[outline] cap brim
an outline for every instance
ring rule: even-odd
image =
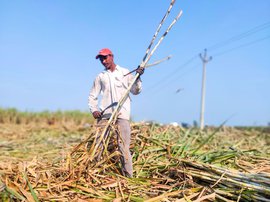
[[[109,53],[107,54],[98,54],[96,57],[97,60],[100,56],[104,56],[111,55]]]

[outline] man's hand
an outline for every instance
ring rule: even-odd
[[[92,114],[95,119],[101,118],[102,115],[100,111],[94,111]]]
[[[144,68],[139,66],[136,70],[136,74],[137,73],[141,76],[144,72]]]

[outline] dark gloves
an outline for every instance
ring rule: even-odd
[[[141,76],[144,72],[144,68],[139,66],[136,70],[136,74],[137,73]]]
[[[102,115],[100,111],[94,111],[92,114],[95,119],[101,118]]]

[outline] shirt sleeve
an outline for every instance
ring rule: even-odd
[[[142,82],[140,78],[138,78],[133,85],[132,84],[131,90],[130,92],[134,95],[136,95],[140,93],[142,89]],[[129,77],[129,81],[131,85],[132,80],[133,82],[134,76],[130,74]]]
[[[101,83],[100,76],[97,76],[90,91],[88,99],[88,105],[91,112],[98,111],[99,111],[98,102],[98,97],[101,91]]]

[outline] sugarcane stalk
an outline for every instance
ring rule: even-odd
[[[155,63],[148,64],[143,68],[146,68],[157,65],[164,61],[168,60],[172,57],[170,56],[168,56],[164,58],[154,62]],[[124,75],[124,77],[136,71],[138,68],[135,69]]]
[[[181,162],[185,162],[184,163],[196,168],[197,168],[200,170],[211,171],[216,174],[222,175],[225,173],[226,176],[231,178],[238,179],[245,182],[250,183],[248,182],[253,182],[253,184],[260,184],[265,186],[265,187],[269,186],[269,183],[268,183],[270,176],[265,176],[264,178],[264,173],[257,174],[255,175],[251,174],[239,173],[232,172],[228,172],[228,170],[211,165],[205,164],[200,164],[193,162],[187,160],[181,159]]]
[[[234,200],[230,200],[224,197],[223,196],[226,196],[230,198],[236,198],[236,196],[232,194],[225,192],[226,191],[215,190],[216,196],[217,198],[223,201],[228,202],[234,202]],[[220,196],[221,194],[222,196]]]
[[[175,2],[175,0],[172,0],[169,7],[166,12],[164,16],[159,24],[157,29],[154,35],[153,36],[151,41],[146,51],[145,56],[144,56],[142,61],[144,61],[146,58],[156,38],[161,28],[169,14]]]
[[[149,55],[147,55],[146,59],[144,59],[141,63],[140,67],[143,67],[144,68],[147,64],[153,54],[157,48],[160,44],[171,29],[173,26],[178,20],[181,16],[182,14],[182,10],[180,10],[180,11],[176,17],[173,21],[169,26],[162,36],[161,37],[155,46],[152,50]],[[136,74],[136,76],[138,75],[139,77],[139,74]]]
[[[243,182],[235,180],[237,179],[233,179],[226,177],[224,177],[220,182],[224,184],[225,182],[226,186],[230,185],[227,183],[232,183],[232,185],[237,185],[235,186],[243,187],[259,192],[270,194],[270,189],[267,187],[262,186],[260,185],[256,185],[250,184]],[[183,171],[184,173],[189,174],[198,178],[213,182],[214,181],[218,179],[218,177],[208,173],[204,172],[197,171],[193,170],[194,171],[188,170],[190,171]],[[181,170],[180,172],[182,172]]]
[[[122,106],[126,100],[132,87],[135,83],[139,77],[141,75],[138,73],[137,72],[131,83],[127,89],[125,94],[124,95],[118,103],[118,104],[115,109],[115,110],[112,114],[110,119],[109,120],[107,124],[107,126],[110,125],[110,120],[113,121],[116,117],[115,115],[119,112]],[[182,9],[177,16],[170,25],[160,39],[148,56],[145,60],[143,60],[140,66],[144,68],[150,59],[153,54],[165,37],[172,27],[180,17],[182,14]],[[103,130],[105,131],[105,130],[107,127]]]
[[[173,56],[169,55],[171,56],[168,56],[159,60],[154,62],[155,63],[147,64],[145,68],[146,68],[157,65],[164,61],[168,60]]]

